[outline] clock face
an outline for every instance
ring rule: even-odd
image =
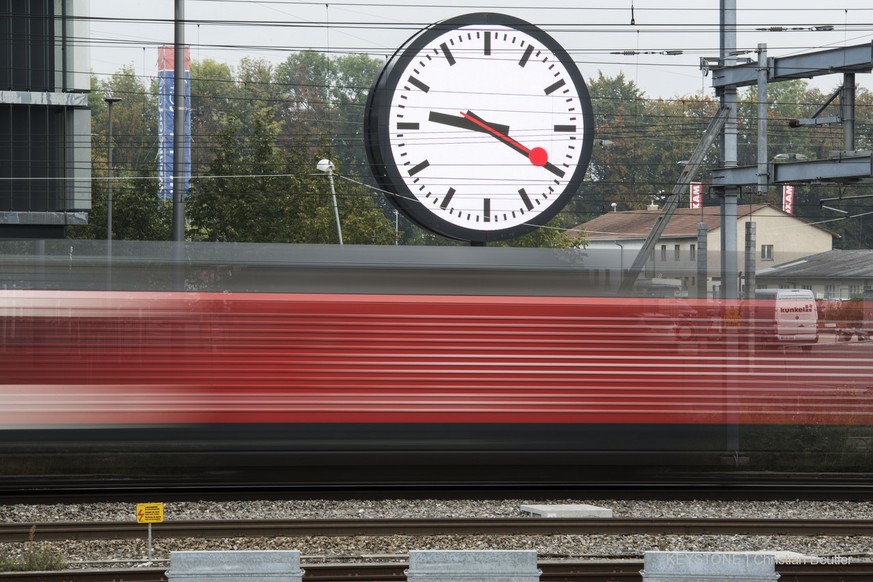
[[[545,32],[517,18],[496,14],[482,13],[457,17],[432,26],[414,37],[389,60],[373,87],[368,100],[365,127],[369,163],[380,186],[389,192],[392,203],[418,224],[447,237],[480,242],[516,237],[541,225],[556,215],[576,192],[586,172],[593,141],[593,113],[587,89],[579,71],[565,51]]]

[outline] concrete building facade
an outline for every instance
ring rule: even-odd
[[[91,204],[91,119],[87,99],[90,83],[89,27],[87,18],[90,12],[88,0],[0,0],[0,239],[29,238],[61,238],[66,225],[86,223]]]

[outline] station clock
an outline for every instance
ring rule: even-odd
[[[417,33],[386,62],[369,94],[365,118],[367,155],[374,177],[395,206],[418,225],[450,238],[480,243],[517,237],[546,223],[564,207],[580,187],[590,159],[594,132],[592,106],[585,82],[569,54],[550,36],[537,27],[515,17],[492,13],[477,13],[456,17],[433,25]]]

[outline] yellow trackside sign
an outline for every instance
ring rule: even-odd
[[[137,523],[159,523],[163,522],[163,516],[164,510],[163,503],[142,503],[136,505],[136,519]]]

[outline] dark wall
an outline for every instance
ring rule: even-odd
[[[0,212],[39,212],[60,211],[64,209],[64,177],[63,156],[65,139],[63,122],[65,113],[63,107],[34,107],[22,105],[0,105]]]
[[[64,182],[65,108],[40,105],[0,103],[0,212],[48,212],[64,210]],[[0,90],[27,93],[55,92],[55,17],[53,0],[0,0]],[[5,228],[2,235],[13,236],[21,229]]]
[[[0,0],[0,71],[0,90],[44,92],[54,90],[54,0]]]

